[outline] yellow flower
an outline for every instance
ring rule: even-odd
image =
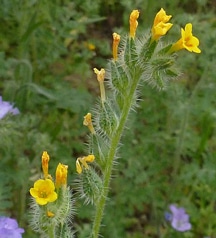
[[[67,184],[67,172],[68,166],[63,164],[59,163],[56,169],[56,187],[57,189],[62,186],[66,186]]]
[[[42,168],[45,180],[47,177],[48,179],[48,166],[50,158],[48,153],[46,152],[48,151],[44,151],[42,155]]]
[[[78,174],[81,174],[82,173],[82,169],[81,165],[79,161],[79,157],[76,161],[76,170]]]
[[[47,211],[46,215],[51,218],[55,216],[55,214],[53,212],[49,211]]]
[[[94,51],[96,48],[94,44],[90,43],[89,42],[87,46],[90,51]]]
[[[37,203],[40,205],[45,205],[50,202],[54,202],[57,198],[57,194],[55,191],[55,187],[53,181],[49,179],[39,179],[34,183],[34,187],[30,189],[30,192],[31,196],[35,198]]]
[[[135,38],[136,30],[138,25],[138,21],[137,20],[139,16],[139,11],[137,10],[133,10],[130,15],[130,21],[129,19],[130,27],[130,37],[134,39]]]
[[[87,162],[90,163],[88,162],[93,162],[95,158],[95,156],[91,154],[91,155],[86,156],[77,158],[76,163],[76,167],[77,173],[81,174],[82,172],[82,166],[86,169],[90,168],[89,167],[87,163]]]
[[[192,30],[192,25],[193,24],[190,23],[186,24],[185,29],[181,29],[181,37],[176,43],[172,45],[171,49],[169,51],[170,53],[183,49],[185,49],[191,52],[200,53],[201,53],[201,50],[198,48],[199,44],[199,39],[194,36],[193,37]]]
[[[94,71],[97,76],[98,83],[99,82],[104,82],[105,74],[105,70],[103,68],[100,70],[99,70],[96,68],[94,68]]]
[[[169,15],[166,15],[166,13],[162,7],[161,10],[156,14],[152,28],[152,40],[156,41],[157,40],[162,36],[166,34],[168,30],[172,27],[173,24],[169,23],[167,23],[170,19],[173,16]]]
[[[103,104],[105,100],[105,91],[104,84],[105,74],[105,70],[103,68],[100,70],[99,70],[96,68],[94,68],[94,71],[97,76],[97,79],[99,83],[101,95],[101,99],[102,103]]]
[[[95,131],[92,123],[91,113],[87,113],[84,117],[83,125],[87,126],[93,135],[94,133],[95,135]]]
[[[86,155],[85,160],[87,162],[93,162],[95,158],[95,156],[91,154],[87,156]]]
[[[116,34],[118,33],[113,33],[113,58],[116,62],[118,53],[118,47],[120,40],[120,35]]]

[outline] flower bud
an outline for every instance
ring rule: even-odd
[[[67,184],[67,172],[68,166],[63,164],[59,163],[56,170],[56,187],[57,189],[61,187],[62,186],[66,186]]]

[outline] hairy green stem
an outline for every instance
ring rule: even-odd
[[[96,205],[95,217],[94,220],[92,234],[91,238],[97,238],[99,235],[100,228],[103,215],[106,201],[108,194],[113,165],[113,161],[115,157],[118,146],[123,132],[125,124],[131,108],[136,90],[137,88],[140,77],[140,75],[136,75],[133,80],[133,84],[131,88],[126,101],[123,108],[119,123],[119,125],[116,131],[113,135],[111,139],[111,144],[110,149],[107,160],[106,167],[104,174],[103,190],[102,191],[101,195],[97,204]]]
[[[55,228],[53,224],[49,226],[48,231],[48,237],[51,238],[55,238]]]

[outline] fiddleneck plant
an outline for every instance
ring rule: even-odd
[[[88,155],[80,157],[76,160],[76,168],[78,175],[76,183],[78,193],[85,203],[92,203],[95,208],[95,213],[92,228],[92,233],[88,235],[92,238],[99,237],[101,223],[108,194],[113,168],[118,157],[118,151],[122,135],[130,113],[136,109],[141,93],[142,86],[146,83],[160,90],[164,89],[168,81],[175,79],[179,74],[175,67],[175,62],[176,52],[181,49],[185,49],[191,52],[200,53],[199,45],[199,41],[196,37],[192,35],[192,24],[188,23],[185,28],[181,30],[181,38],[176,43],[170,44],[164,43],[163,38],[171,28],[173,24],[170,23],[171,15],[167,15],[163,8],[156,15],[151,30],[141,37],[137,37],[137,31],[139,14],[139,10],[133,10],[129,18],[130,28],[129,34],[123,37],[113,32],[113,57],[108,63],[106,69],[93,69],[99,84],[101,96],[99,102],[92,111],[87,113],[84,117],[83,124],[88,127],[90,133],[88,143]],[[42,166],[44,177],[35,182],[34,187],[30,189],[30,193],[34,197],[32,209],[33,219],[32,225],[35,230],[50,237],[73,237],[68,223],[73,213],[72,196],[66,181],[67,170],[67,166],[60,164],[56,171],[56,180],[54,184],[52,177],[48,173],[48,166],[49,158],[47,152],[44,152],[42,159]],[[106,94],[106,85],[109,89],[109,94]]]

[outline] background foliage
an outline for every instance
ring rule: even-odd
[[[175,232],[164,219],[164,212],[168,210],[168,204],[174,203],[184,207],[189,214],[193,229],[179,236],[201,238],[207,236],[216,238],[215,186],[216,170],[216,150],[215,120],[216,94],[215,71],[216,5],[214,0],[198,0],[148,1],[138,0],[134,1],[96,0],[93,5],[91,0],[80,1],[58,0],[52,1],[0,0],[0,95],[6,100],[14,103],[21,113],[17,116],[8,115],[0,121],[0,159],[1,163],[0,182],[0,214],[17,218],[20,224],[26,231],[23,237],[37,237],[28,227],[28,218],[29,190],[34,180],[40,176],[40,158],[43,150],[47,150],[51,157],[51,172],[59,161],[69,165],[69,182],[72,186],[75,176],[75,159],[85,153],[85,143],[88,131],[82,125],[83,117],[99,95],[98,86],[92,71],[93,67],[105,67],[106,61],[111,55],[111,35],[114,30],[123,35],[128,33],[128,17],[132,9],[140,9],[141,13],[139,21],[138,35],[150,27],[157,11],[162,7],[172,16],[174,25],[167,37],[177,40],[180,34],[180,28],[189,22],[193,22],[193,32],[200,40],[201,55],[195,55],[181,51],[177,62],[183,74],[179,80],[170,84],[166,91],[158,91],[148,85],[144,85],[140,106],[136,113],[130,117],[128,125],[129,130],[125,133],[111,188],[102,234],[108,238],[131,237],[179,237]],[[74,222],[79,238],[86,238],[90,228],[91,216],[91,206],[83,206],[82,200],[76,202],[78,214]]]

